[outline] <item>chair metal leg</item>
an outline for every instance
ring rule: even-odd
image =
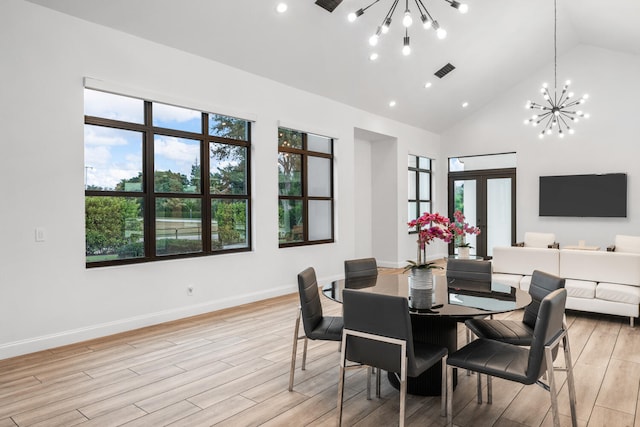
[[[288,390],[291,391],[293,390],[294,376],[297,352],[297,343],[299,339],[298,335],[301,315],[301,310],[298,310],[298,315],[296,319],[294,330],[293,342],[292,349],[292,353],[290,371],[289,386]]]
[[[447,381],[447,361],[448,357],[446,354],[442,359],[441,363],[442,365],[441,391],[441,416],[444,417],[447,415],[447,406],[446,408],[448,398]]]
[[[379,398],[381,397],[381,380],[382,372],[381,368],[377,368],[375,369],[376,373],[376,397]]]
[[[399,427],[404,427],[405,423],[405,412],[406,400],[407,378],[407,363],[406,350],[407,349],[403,348],[401,365],[400,382],[400,406],[399,423]]]
[[[549,390],[550,394],[552,411],[553,419],[553,423],[554,427],[560,427],[560,423],[558,407],[557,390],[554,373],[553,366],[553,360],[552,347],[548,346],[545,346],[545,358],[547,370],[548,382]]]
[[[563,340],[563,345],[565,356],[565,364],[567,372],[567,382],[569,390],[569,396],[570,406],[572,421],[572,426],[577,427],[576,397],[575,387],[574,380],[571,355],[568,334],[566,331]]]
[[[341,426],[342,419],[343,405],[343,395],[345,375],[345,362],[346,354],[344,350],[345,346],[345,336],[343,335],[342,343],[341,347],[340,366],[339,378],[338,391],[338,400],[337,404],[338,420],[338,426]]]
[[[477,403],[480,404],[482,403],[482,374],[478,373],[477,374]]]
[[[472,340],[471,330],[465,326],[466,332],[466,343],[464,344],[469,344]],[[466,375],[469,376],[471,375],[471,371],[467,369],[466,371]]]
[[[633,328],[634,326],[634,322],[635,318],[634,317],[630,317],[630,327]]]
[[[446,382],[447,386],[447,408],[446,412],[447,420],[447,426],[451,427],[453,425],[452,421],[453,417],[452,403],[453,399],[453,367],[447,365],[447,378]]]
[[[367,393],[367,400],[371,400],[371,376],[372,376],[375,369],[374,369],[370,366],[368,366],[366,375],[367,377],[367,385],[366,389]]]
[[[487,375],[487,404],[492,404],[492,377],[489,375]]]
[[[308,340],[306,336],[304,338],[303,350],[303,354],[302,361],[301,370],[306,370],[306,362],[307,352]]]

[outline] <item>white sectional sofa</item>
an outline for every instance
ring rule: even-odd
[[[565,278],[568,297],[566,305],[568,309],[623,316],[628,316],[633,327],[634,319],[640,315],[640,254],[566,249],[547,249],[520,247],[494,247],[492,265],[494,279],[528,291],[532,272],[537,269]]]

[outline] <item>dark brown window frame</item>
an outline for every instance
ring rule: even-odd
[[[85,197],[95,196],[110,197],[133,197],[142,198],[145,207],[143,215],[144,221],[144,257],[139,257],[105,261],[86,262],[86,268],[132,264],[242,252],[252,251],[251,206],[251,137],[252,130],[251,121],[247,120],[247,141],[209,135],[209,114],[222,115],[218,113],[202,112],[202,127],[200,133],[157,127],[152,125],[152,101],[142,100],[144,104],[144,124],[134,123],[85,115],[84,124],[141,132],[143,136],[143,163],[142,167],[143,191],[123,191],[85,190]],[[200,141],[200,193],[163,193],[154,191],[154,135],[159,135],[183,138]],[[196,252],[165,255],[156,255],[156,236],[155,203],[157,198],[168,198],[197,199],[201,201],[202,251]],[[210,166],[209,149],[211,142],[246,147],[246,194],[211,194],[210,189]],[[246,222],[246,231],[247,247],[212,250],[211,233],[211,223],[212,219],[211,204],[215,199],[246,200],[247,205]]]
[[[421,203],[429,203],[433,208],[433,202],[431,197],[433,193],[433,165],[434,159],[423,156],[410,154],[408,155],[416,158],[416,167],[409,166],[408,171],[416,172],[415,177],[416,180],[415,185],[416,192],[415,194],[416,198],[414,199],[409,198],[407,203],[415,203],[416,207],[415,218],[407,218],[410,221],[419,217],[425,212],[420,212],[420,207]],[[427,173],[429,176],[429,191],[430,199],[420,199],[420,173]],[[424,169],[420,167],[420,158],[424,158],[429,160],[429,169]],[[409,234],[416,232],[410,229]]]
[[[278,144],[278,154],[283,152],[293,154],[300,155],[302,160],[301,165],[302,196],[285,196],[279,194],[278,201],[283,200],[298,200],[302,201],[303,209],[303,236],[302,241],[283,243],[279,243],[280,248],[303,246],[331,243],[335,242],[335,209],[334,186],[334,139],[329,137],[322,136],[330,140],[331,148],[330,153],[325,153],[313,151],[307,149],[307,139],[309,132],[286,128],[298,132],[302,135],[302,148],[284,147]],[[309,240],[309,221],[308,208],[309,202],[314,200],[325,201],[331,201],[331,239]],[[325,158],[330,160],[330,196],[326,197],[308,196],[308,169],[307,165],[309,157],[318,157]],[[283,128],[279,126],[278,131]]]

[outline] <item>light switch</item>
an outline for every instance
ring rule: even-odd
[[[35,230],[35,241],[38,242],[43,242],[46,240],[45,229],[41,227],[37,227]]]

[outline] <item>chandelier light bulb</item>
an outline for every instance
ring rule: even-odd
[[[587,94],[585,94],[581,97],[585,100],[589,98],[589,95]]]
[[[570,133],[568,134],[572,134],[571,135],[575,133],[575,130],[573,128],[569,128],[568,132]]]
[[[404,38],[402,51],[403,55],[408,56],[411,52],[410,41],[409,36],[405,36]]]
[[[428,30],[429,29],[430,29],[432,25],[431,22],[425,14],[421,15],[421,20],[423,24],[423,28]]]
[[[378,53],[374,52],[370,54],[369,59],[370,61],[374,61],[378,59]]]
[[[402,22],[403,26],[407,28],[408,28],[413,24],[413,20],[410,12],[409,9],[406,9],[404,15]]]
[[[532,108],[532,104],[530,100],[527,100],[527,101],[524,107],[526,109],[528,109]]]
[[[348,21],[350,22],[354,22],[356,19],[364,14],[364,10],[362,8],[360,9],[359,9],[355,12],[350,13],[347,17]]]
[[[285,13],[288,8],[287,4],[285,3],[279,3],[276,8],[276,11],[279,13]]]
[[[413,25],[414,20],[409,7],[410,0],[405,0],[404,8],[401,7],[397,14],[396,13],[396,6],[398,6],[399,0],[394,0],[391,4],[381,24],[377,29],[377,32],[368,39],[370,46],[377,46],[380,36],[389,32],[391,22],[394,14],[401,15],[398,19],[400,20],[405,28],[405,36],[408,37],[407,29]],[[423,3],[423,0],[414,0],[417,8],[417,12],[416,19],[419,18],[424,29],[428,29],[433,28],[436,33],[437,38],[441,40],[447,38],[447,31],[439,25],[430,12]],[[349,22],[354,22],[370,8],[381,1],[379,0],[373,0],[370,4],[346,15]],[[443,0],[463,14],[468,12],[468,5],[458,0]],[[405,42],[402,51],[404,55],[409,55],[411,51],[411,47]]]
[[[386,19],[381,28],[383,34],[387,34],[389,30],[391,22],[391,18],[390,17]]]
[[[565,83],[566,86],[569,86],[571,84],[571,80],[566,80]]]

